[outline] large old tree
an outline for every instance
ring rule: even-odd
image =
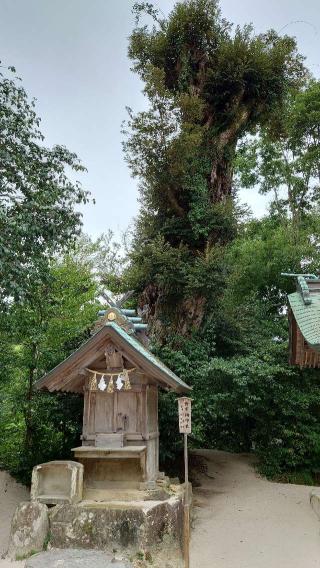
[[[187,333],[204,323],[206,314],[213,311],[224,281],[224,248],[235,235],[238,215],[233,184],[233,167],[238,140],[261,126],[274,126],[289,91],[298,87],[303,80],[305,71],[294,40],[288,36],[280,37],[273,31],[256,36],[251,27],[235,28],[221,16],[218,3],[212,0],[185,0],[177,3],[168,17],[164,17],[149,3],[135,3],[136,25],[130,39],[129,55],[133,62],[133,69],[142,79],[149,104],[148,109],[135,115],[130,108],[126,132],[125,153],[133,174],[139,178],[142,207],[135,236],[133,280],[140,284],[141,300],[159,337],[168,324],[174,332]],[[145,23],[147,16],[154,20],[151,28]]]

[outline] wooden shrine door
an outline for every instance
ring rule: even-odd
[[[143,392],[141,388],[136,387],[129,391],[116,391],[112,393],[101,392],[97,391],[93,393],[86,392],[85,397],[84,419],[83,432],[83,440],[94,442],[95,435],[121,432],[132,435],[136,434],[140,440],[144,431]]]
[[[102,393],[98,392],[100,393],[96,393],[96,401],[94,411],[94,430],[93,434],[102,433],[110,433],[114,432],[114,404],[115,394],[106,393]]]
[[[141,392],[129,391],[121,391],[116,393],[116,400],[115,405],[116,409],[117,429],[129,434],[142,434],[141,405]]]

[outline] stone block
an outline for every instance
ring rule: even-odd
[[[48,537],[49,529],[48,509],[46,505],[36,502],[21,502],[18,506],[14,514],[11,525],[8,554],[12,559],[16,559],[28,557],[29,555],[42,550],[45,542]]]
[[[88,550],[62,550],[45,552],[37,554],[28,559],[26,564],[26,568],[93,568],[129,568],[133,565],[125,560],[118,560],[111,554],[100,551]]]
[[[126,503],[122,508],[112,506],[103,508],[87,507],[81,507],[74,505],[61,505],[56,507],[50,512],[51,542],[52,546],[58,548],[69,548],[106,549],[112,550],[115,547],[119,546],[123,548],[132,547],[139,547],[139,535],[140,527],[144,522],[144,515],[142,509],[128,508]]]
[[[82,500],[83,492],[83,464],[69,460],[58,460],[37,465],[33,469],[32,475],[31,500],[35,500],[46,504],[75,503]]]
[[[109,550],[117,549],[135,552],[148,549],[168,538],[181,549],[182,543],[183,513],[182,498],[174,496],[164,501],[152,501],[136,502],[134,506],[127,502],[93,503],[84,505],[59,505],[50,511],[50,521],[51,545],[55,548],[79,548]]]
[[[164,540],[174,542],[182,549],[183,541],[183,504],[181,499],[176,497],[172,497],[155,505],[146,512],[146,518],[141,531],[140,542],[141,549],[147,549],[156,544],[163,542]]]

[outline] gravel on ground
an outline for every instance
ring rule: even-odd
[[[24,486],[18,483],[6,472],[0,470],[0,568],[14,568],[16,567],[23,568],[24,562],[12,562],[9,560],[3,558],[7,550],[12,516],[18,504],[22,501],[26,501],[30,499],[30,495],[28,489]]]
[[[195,452],[205,464],[197,474],[201,485],[194,489],[194,515],[191,545],[191,568],[320,568],[320,524],[309,503],[310,491],[317,488],[307,486],[273,483],[259,476],[255,471],[253,461],[250,456],[210,450],[200,450]],[[25,561],[15,562],[2,558],[7,548],[11,519],[18,502],[29,499],[29,494],[26,488],[16,483],[6,472],[0,471],[0,568],[24,568]]]
[[[204,458],[204,466],[198,476],[201,486],[194,489],[195,506],[191,546],[191,568],[320,568],[320,524],[309,503],[310,492],[314,487],[300,485],[273,483],[259,476],[255,471],[252,458],[246,455],[233,454],[212,450],[200,450],[193,453]]]

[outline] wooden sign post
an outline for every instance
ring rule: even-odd
[[[188,436],[191,432],[191,399],[187,397],[182,397],[178,399],[179,411],[179,431],[184,434],[184,451],[185,473],[185,486],[184,509],[184,556],[185,568],[189,568],[189,553],[190,531],[190,504],[189,487],[188,464]]]

